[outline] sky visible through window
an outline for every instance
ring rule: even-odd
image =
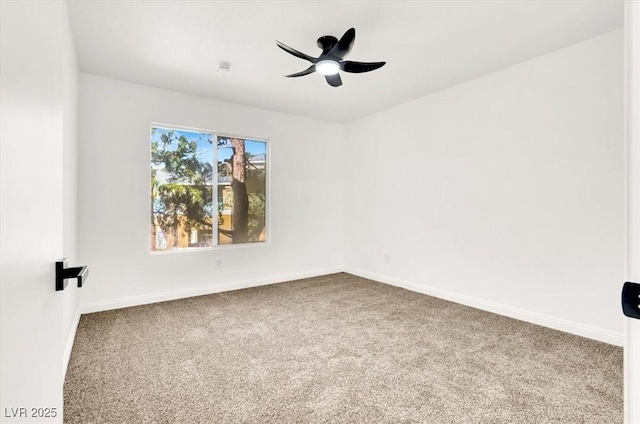
[[[184,136],[188,142],[197,141],[197,153],[198,159],[202,162],[206,162],[213,165],[213,150],[212,139],[213,135],[211,133],[207,133],[187,131],[154,127],[152,131],[151,141],[161,143],[161,137],[163,134],[167,134],[173,131],[174,136],[176,139],[182,136]],[[165,149],[169,151],[174,151],[177,147],[177,143],[174,141]]]
[[[249,140],[245,139],[245,152],[249,153],[253,156],[266,153],[265,147],[266,147],[265,142],[261,142]],[[218,148],[218,161],[223,161],[229,159],[232,155],[232,149],[230,143],[228,147],[222,147]]]
[[[154,127],[152,132],[151,141],[160,142],[162,134],[166,134],[173,131],[176,138],[184,136],[188,142],[195,141],[197,142],[198,159],[203,162],[207,162],[213,165],[213,145],[212,140],[213,134],[211,133]],[[245,139],[245,151],[249,153],[253,156],[266,153],[265,147],[266,143],[262,142]],[[223,161],[229,159],[233,154],[230,144],[228,148],[222,147],[218,149],[218,161]],[[175,150],[177,146],[173,142],[166,150]]]

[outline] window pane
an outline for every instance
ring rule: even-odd
[[[228,244],[262,242],[266,241],[266,152],[266,142],[226,137],[218,137],[217,144],[218,196],[218,244]]]
[[[213,155],[212,134],[183,130],[152,127],[151,132],[151,250],[165,250],[212,246],[213,180]]]

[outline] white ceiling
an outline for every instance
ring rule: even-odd
[[[212,1],[69,1],[69,12],[81,71],[148,85],[261,108],[337,122],[347,122],[622,27],[623,23],[623,2],[619,0],[580,1],[486,1],[479,1]],[[388,61],[384,68],[365,74],[342,74],[343,87],[330,87],[319,73],[290,79],[282,76],[308,68],[309,63],[285,53],[276,46],[275,39],[312,56],[319,56],[316,39],[322,35],[341,36],[349,27],[355,27],[357,35],[353,50],[346,59],[358,61]],[[231,63],[231,71],[223,74],[216,71],[222,60]]]

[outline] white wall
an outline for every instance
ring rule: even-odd
[[[80,84],[79,113],[79,258],[92,269],[87,286],[82,289],[83,311],[97,310],[204,293],[246,285],[271,282],[340,270],[343,263],[342,236],[343,205],[342,125],[335,124],[256,109],[81,73]],[[246,248],[238,247],[184,253],[150,254],[149,227],[150,218],[149,203],[149,130],[152,122],[164,123],[269,139],[271,150],[271,244]],[[222,259],[222,269],[214,269],[216,259]]]
[[[66,361],[76,325],[78,300],[77,291],[72,284],[63,292],[54,292],[54,261],[68,254],[73,264],[76,249],[75,232],[75,149],[77,66],[65,2],[1,2],[1,147],[1,308],[2,314],[1,371],[2,379],[1,394],[2,422],[62,422],[62,391]],[[57,408],[56,418],[10,418],[13,408]]]
[[[623,144],[623,33],[619,30],[353,122],[346,127],[345,180],[345,246],[347,270],[494,311],[615,343],[622,343],[622,321],[619,307],[624,255]]]

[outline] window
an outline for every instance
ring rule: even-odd
[[[217,135],[211,132],[152,126],[150,139],[151,153],[151,251],[171,251],[198,248],[210,248],[218,245],[265,242],[267,229],[267,141],[246,139],[242,137]]]

